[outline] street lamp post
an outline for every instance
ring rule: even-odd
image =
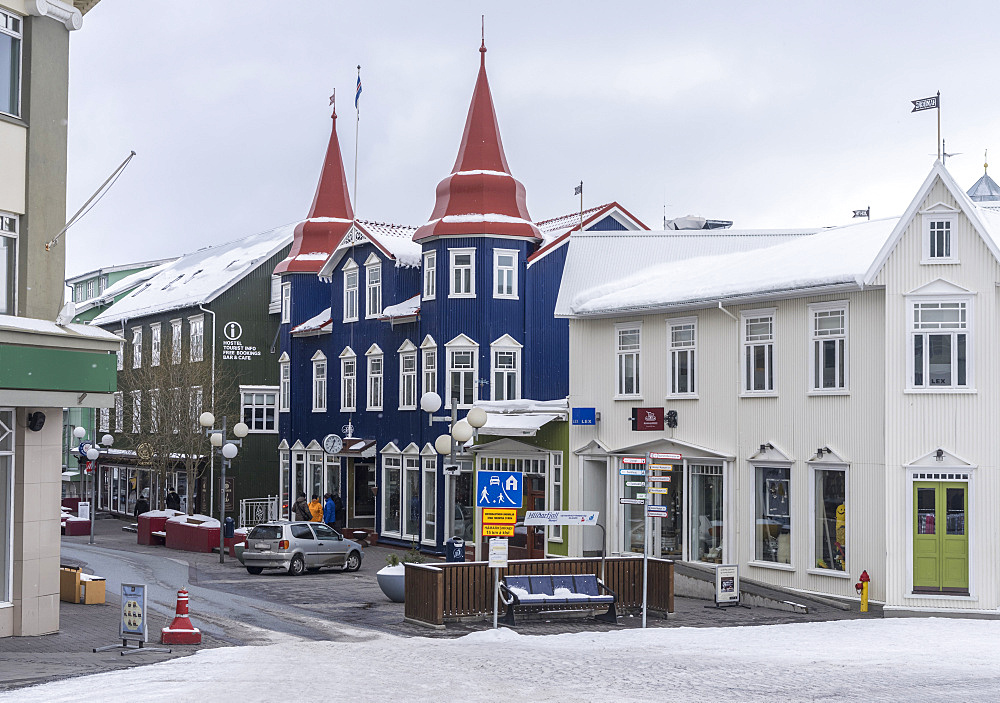
[[[91,477],[90,527],[89,544],[95,544],[94,529],[96,515],[96,481],[98,473],[98,460],[102,454],[102,449],[100,445],[95,443],[84,443],[82,447],[85,451],[84,456],[92,463],[91,472]],[[105,433],[100,440],[104,447],[103,452],[105,456],[114,442],[113,436]],[[72,432],[77,439],[83,440],[87,433],[85,428],[77,426]]]
[[[232,459],[238,455],[238,445],[242,446],[242,438],[246,437],[249,432],[248,426],[243,422],[239,422],[234,425],[232,430],[237,439],[225,441],[225,435],[227,428],[227,418],[223,415],[221,431],[214,428],[215,418],[211,412],[204,412],[199,418],[199,423],[205,430],[205,434],[209,437],[212,447],[218,450],[222,455],[220,479],[220,502],[219,506],[220,538],[220,564],[225,563],[225,520],[226,504],[225,500],[226,480],[226,473]]]

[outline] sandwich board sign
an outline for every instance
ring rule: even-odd
[[[715,602],[717,606],[740,605],[740,593],[738,565],[717,565],[715,568]]]
[[[144,642],[148,641],[147,630],[146,605],[146,596],[145,585],[122,583],[121,588],[121,605],[120,638],[125,639],[134,639]]]

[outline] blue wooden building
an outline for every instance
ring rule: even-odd
[[[382,539],[440,552],[452,535],[474,541],[474,473],[479,445],[484,449],[478,463],[526,473],[526,503],[555,510],[567,505],[561,475],[568,432],[542,427],[555,421],[565,426],[568,385],[568,324],[552,316],[571,231],[582,229],[645,229],[644,225],[615,203],[537,223],[529,217],[524,186],[512,176],[505,157],[485,69],[485,47],[481,48],[480,68],[454,169],[437,185],[435,206],[428,222],[417,228],[356,219],[351,205],[336,129],[336,116],[316,195],[308,218],[297,226],[292,250],[274,271],[280,277],[282,306],[279,409],[281,492],[287,511],[297,496],[339,492],[345,501],[347,526],[373,529]],[[489,418],[476,444],[461,448],[455,467],[446,472],[433,440],[448,430],[444,423],[431,426],[419,400],[427,392],[437,392],[448,409],[454,397],[461,419],[473,405],[484,405]],[[533,545],[527,540],[524,557],[560,552],[557,537],[549,546],[548,535]],[[323,446],[327,435],[337,435],[343,442]]]

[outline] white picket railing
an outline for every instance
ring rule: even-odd
[[[261,523],[279,519],[279,496],[269,496],[265,498],[245,499],[240,500],[240,509],[239,528],[249,528]]]

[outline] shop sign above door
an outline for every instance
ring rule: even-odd
[[[645,408],[633,408],[633,412],[631,420],[633,427],[633,431],[662,431],[664,428],[664,409],[661,407],[649,407]]]

